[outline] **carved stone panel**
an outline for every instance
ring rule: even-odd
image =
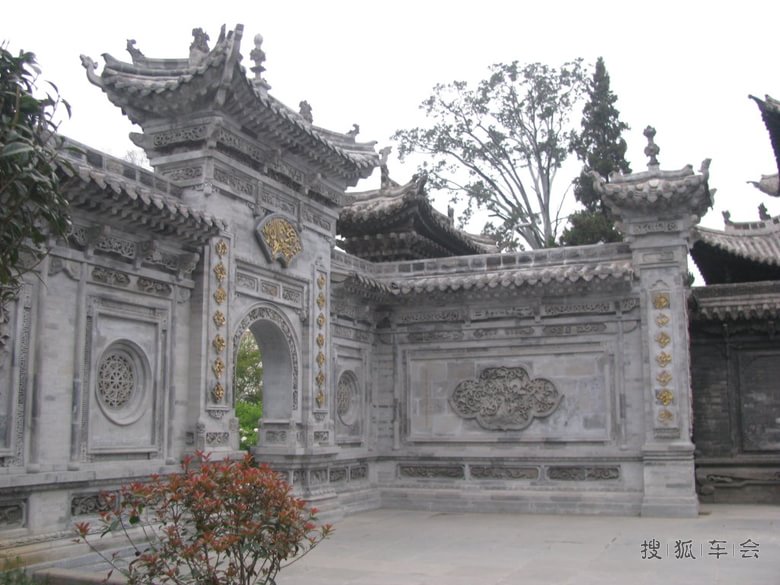
[[[463,418],[474,418],[482,428],[493,430],[522,430],[531,424],[534,418],[548,417],[558,406],[562,397],[552,382],[543,378],[531,379],[523,367],[498,367],[483,369],[478,380],[466,380],[457,385],[450,398],[450,403],[454,411]]]

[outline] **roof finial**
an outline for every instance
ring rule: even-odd
[[[385,189],[390,188],[394,183],[389,175],[389,170],[387,165],[389,156],[392,150],[392,146],[386,146],[379,151],[380,163],[380,188]]]
[[[192,28],[193,41],[190,46],[190,62],[193,64],[198,64],[203,61],[209,50],[208,44],[209,38],[208,34],[205,33],[202,28]]]
[[[140,58],[144,58],[144,54],[136,46],[136,39],[127,39],[126,50],[130,54],[132,59],[134,63]]]
[[[257,89],[266,94],[271,87],[263,77],[263,73],[266,69],[263,64],[266,59],[266,55],[262,48],[263,38],[261,34],[257,34],[254,38],[254,48],[250,53],[250,59],[254,61],[255,65],[249,69],[254,73],[254,78],[253,83]]]
[[[346,132],[347,136],[354,138],[358,135],[360,131],[360,127],[359,125],[355,123],[350,131]]]
[[[299,113],[303,119],[309,123],[313,123],[312,107],[305,99],[299,103]]]
[[[648,144],[644,151],[645,155],[649,157],[648,167],[657,169],[659,166],[657,156],[660,152],[660,148],[654,143],[654,137],[656,134],[656,130],[651,126],[647,126],[642,134],[648,139]]]
[[[770,215],[766,206],[763,202],[758,206],[759,218],[761,220],[767,220],[771,219],[771,215]]]

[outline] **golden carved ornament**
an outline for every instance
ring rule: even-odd
[[[659,366],[663,368],[667,366],[672,362],[672,358],[671,354],[663,351],[657,355],[655,359]]]
[[[225,395],[225,390],[221,383],[217,382],[215,386],[213,387],[212,391],[212,395],[216,403],[217,402],[221,402]]]
[[[665,327],[670,321],[670,319],[668,315],[662,313],[655,317],[656,324],[660,327]]]
[[[226,301],[227,297],[227,292],[222,286],[218,287],[213,296],[216,302],[221,305]]]
[[[326,358],[323,352],[318,352],[318,354],[316,358],[316,361],[319,367],[322,368],[326,360]]]
[[[300,239],[295,229],[291,223],[285,219],[276,217],[272,219],[265,224],[262,229],[262,235],[265,242],[271,252],[271,256],[274,258],[281,256],[285,265],[289,265],[293,258],[302,251],[302,247]]]
[[[227,276],[227,271],[224,263],[220,261],[221,262],[217,263],[213,269],[213,271],[217,279],[220,284],[224,281]]]
[[[321,310],[323,309],[326,303],[326,298],[323,292],[322,293],[321,291],[317,297],[316,302],[318,306]]]
[[[218,310],[214,313],[213,317],[213,321],[217,327],[221,327],[226,323],[226,319],[224,314],[222,311]]]
[[[326,322],[325,314],[321,313],[318,315],[317,322],[319,328],[323,328]]]
[[[657,392],[656,395],[658,402],[664,406],[670,405],[674,401],[674,396],[672,392],[668,389],[664,389]]]
[[[318,408],[323,408],[325,401],[325,395],[321,388],[315,398],[316,403]]]
[[[225,364],[221,358],[217,357],[212,366],[212,369],[215,375],[218,379],[221,378],[224,373],[225,369]]]
[[[667,386],[672,380],[672,375],[666,370],[662,370],[656,377],[657,381],[663,386]]]
[[[317,284],[319,289],[323,289],[326,283],[326,278],[325,276],[321,274],[317,279]]]
[[[324,346],[325,342],[325,338],[323,334],[318,334],[316,339],[316,343],[318,347],[322,348]]]
[[[664,424],[669,424],[673,420],[674,416],[672,412],[665,408],[659,412],[658,417],[658,421]]]
[[[220,240],[215,246],[215,250],[217,254],[220,258],[224,257],[227,253],[228,252],[228,248],[227,244],[224,240]]]
[[[226,346],[226,342],[223,336],[217,334],[213,340],[212,344],[217,353],[222,353]]]
[[[321,371],[320,371],[315,378],[316,383],[319,388],[320,388],[324,385],[325,381],[325,374]]]
[[[670,308],[670,299],[668,293],[654,293],[652,302],[655,309],[661,310]]]
[[[666,332],[660,332],[655,338],[656,343],[663,349],[671,343],[671,338]]]

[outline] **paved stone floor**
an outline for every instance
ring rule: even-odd
[[[780,585],[780,507],[716,505],[703,507],[698,519],[669,519],[632,517],[471,514],[438,513],[381,509],[350,516],[338,522],[334,535],[306,557],[280,573],[277,585],[592,585],[630,585],[747,584]],[[693,558],[675,559],[675,542],[690,541]],[[643,558],[643,543],[657,541],[659,559]],[[758,544],[757,558],[752,558],[751,542]]]

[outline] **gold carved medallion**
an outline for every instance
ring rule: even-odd
[[[319,289],[323,289],[326,283],[326,279],[324,275],[321,274],[318,278],[317,280],[317,284],[319,288]]]
[[[672,375],[666,370],[662,370],[656,377],[657,381],[663,386],[667,386],[672,380]]]
[[[225,392],[224,388],[221,383],[217,382],[212,391],[213,398],[216,402],[220,402],[224,399]]]
[[[320,389],[315,398],[316,403],[318,408],[323,408],[323,407],[325,400],[325,396],[324,392]]]
[[[289,266],[292,261],[302,250],[302,244],[299,235],[292,223],[283,217],[273,217],[258,224],[257,235],[263,249],[270,261],[279,260],[284,267]]]
[[[227,293],[223,287],[218,287],[213,296],[213,297],[218,304],[223,304],[227,298]]]
[[[221,358],[217,357],[212,366],[212,370],[217,378],[221,378],[224,373],[225,369],[225,364]]]
[[[662,332],[655,337],[656,343],[663,349],[671,343],[671,338],[666,332]]]
[[[664,424],[668,424],[673,420],[674,416],[672,412],[665,408],[659,412],[658,417],[658,421]]]
[[[220,284],[224,281],[227,275],[227,271],[225,265],[221,261],[214,267],[213,271],[217,279]]]
[[[668,315],[662,313],[655,317],[656,324],[660,327],[663,327],[667,325],[670,321],[670,319]]]
[[[319,367],[322,368],[326,360],[325,356],[323,352],[318,352],[318,354],[316,358],[316,361]]]
[[[668,293],[655,293],[653,296],[653,304],[654,308],[659,310],[668,309],[670,306],[670,299]]]
[[[663,351],[655,357],[656,361],[660,367],[664,368],[670,364],[672,360],[672,356],[668,353]]]
[[[664,406],[667,406],[673,402],[674,396],[672,392],[668,389],[664,389],[657,392],[656,395],[658,402]]]
[[[316,343],[318,347],[322,348],[324,346],[325,342],[325,338],[323,334],[318,334],[316,339]]]
[[[325,381],[325,374],[321,371],[320,371],[315,378],[316,383],[318,387],[322,387],[324,385]]]
[[[216,244],[215,249],[217,255],[221,258],[227,254],[228,248],[227,243],[223,240],[221,240]]]
[[[326,298],[323,292],[320,292],[316,300],[317,306],[321,309],[323,309],[326,303]]]
[[[320,328],[324,327],[326,320],[326,319],[323,313],[319,313],[317,320],[317,323],[319,327]]]
[[[213,340],[212,344],[217,353],[222,353],[226,346],[226,342],[223,336],[217,334]]]
[[[226,319],[224,313],[220,312],[222,311],[217,310],[214,314],[213,317],[213,321],[217,327],[221,327],[226,323]]]

